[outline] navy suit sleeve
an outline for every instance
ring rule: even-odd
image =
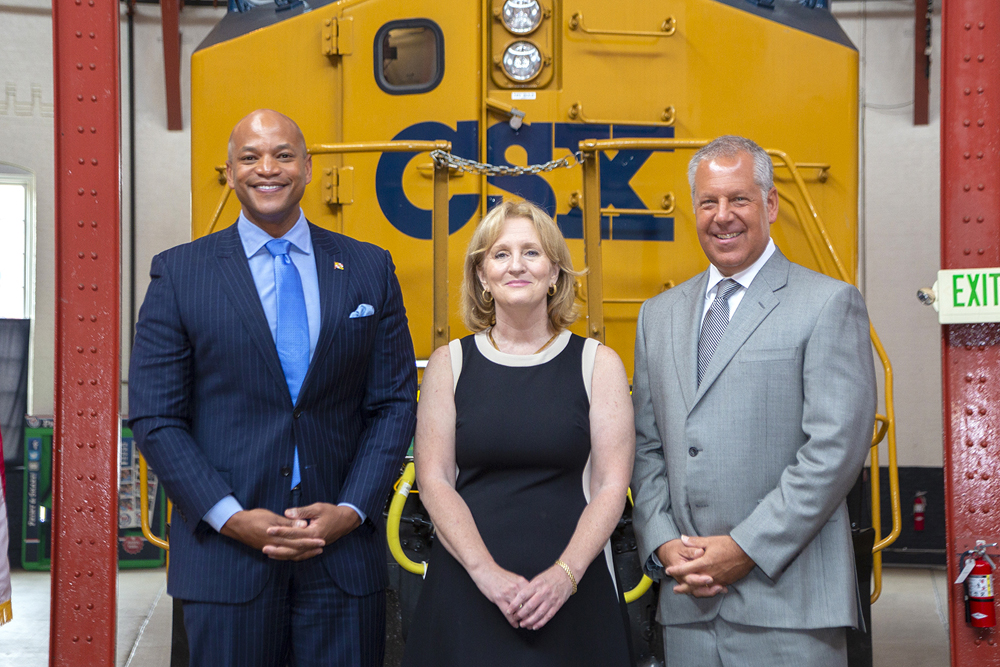
[[[186,525],[194,529],[202,524],[198,519],[232,490],[215,469],[191,435],[191,399],[193,391],[193,352],[191,342],[183,324],[181,311],[166,260],[162,254],[153,258],[150,273],[151,281],[138,319],[129,372],[129,423],[139,448],[164,485],[172,501],[177,505]]]
[[[385,256],[384,275],[386,294],[369,360],[362,410],[366,425],[356,454],[337,502],[354,504],[370,519],[381,515],[388,489],[399,474],[401,464],[412,439],[416,421],[416,372],[413,347],[399,285],[391,258],[387,251],[383,251]]]

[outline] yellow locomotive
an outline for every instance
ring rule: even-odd
[[[573,159],[581,139],[710,139],[725,132],[750,136],[766,148],[782,151],[796,164],[827,227],[832,245],[853,279],[857,240],[857,53],[828,11],[787,0],[762,8],[769,0],[422,0],[343,0],[315,7],[303,3],[280,10],[273,4],[227,15],[192,57],[192,233],[195,238],[236,220],[239,205],[233,199],[216,211],[225,189],[216,169],[224,163],[226,139],[234,121],[256,107],[272,107],[298,120],[311,146],[401,140],[449,140],[453,156],[497,166],[540,165],[566,157],[570,168],[518,176],[453,170],[449,185],[448,282],[458,286],[463,252],[477,220],[497,197],[514,196],[534,200],[552,213],[569,241],[576,267],[584,266],[581,170]],[[603,285],[604,337],[630,369],[635,320],[640,302],[706,268],[697,244],[685,170],[690,150],[613,150],[600,153],[600,191]],[[397,265],[418,359],[428,357],[433,347],[431,303],[433,299],[431,222],[433,165],[427,152],[314,153],[315,178],[302,203],[311,222],[390,249]],[[833,273],[833,265],[815,251],[804,218],[812,206],[796,188],[784,162],[777,162],[776,178],[785,202],[772,234],[785,253],[804,265]],[[451,338],[462,334],[453,290],[447,308]],[[585,320],[573,328],[586,335]]]
[[[618,352],[631,373],[636,318],[641,302],[705,269],[707,262],[698,245],[686,171],[692,149],[721,134],[747,135],[773,153],[781,208],[771,236],[792,260],[853,282],[857,263],[858,140],[858,53],[821,0],[340,0],[327,3],[281,0],[228,13],[192,57],[192,237],[199,237],[236,221],[239,203],[229,196],[221,171],[229,129],[250,110],[269,106],[298,121],[313,153],[314,177],[301,203],[310,222],[389,249],[396,264],[418,359],[426,359],[438,344],[463,334],[454,287],[460,284],[464,251],[477,222],[494,201],[511,196],[533,200],[552,214],[569,242],[575,267],[590,269],[579,288],[588,315],[572,327],[576,333],[600,337]],[[649,603],[631,610],[637,656],[653,662],[660,653]],[[403,545],[418,562],[430,536],[430,524],[410,500],[403,523]],[[640,577],[626,515],[616,534],[617,565],[627,588]],[[419,579],[399,580],[403,625]],[[434,208],[446,207],[448,233],[433,239]],[[450,149],[434,163],[425,142],[450,142]],[[432,186],[448,162],[447,201]],[[435,256],[449,258],[433,281]],[[579,162],[592,164],[588,179]]]

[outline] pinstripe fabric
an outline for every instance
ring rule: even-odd
[[[235,605],[184,601],[185,629],[192,647],[190,667],[219,667],[224,664],[242,667],[327,667],[331,665],[358,667],[381,667],[383,663],[385,627],[385,590],[362,596],[350,596],[334,585],[321,565],[306,561],[302,563],[285,563],[275,569],[273,583],[251,601]]]
[[[698,346],[698,384],[700,385],[706,369],[729,324],[729,310],[728,299],[740,288],[740,284],[733,280],[727,278],[718,285],[716,295],[704,319]]]
[[[130,425],[140,446],[178,509],[171,533],[170,594],[184,600],[241,604],[257,596],[282,565],[243,545],[217,534],[199,518],[220,499],[231,492],[245,508],[265,508],[281,514],[292,501],[286,474],[298,447],[302,477],[301,506],[319,501],[352,503],[369,517],[361,527],[326,548],[316,560],[343,592],[360,597],[382,590],[386,583],[384,536],[379,528],[384,500],[415,430],[416,378],[412,346],[395,269],[387,251],[310,225],[320,286],[322,326],[316,348],[296,404],[292,405],[282,369],[235,226],[157,255],[152,261],[151,282],[137,324],[129,378]],[[347,318],[360,302],[375,306],[372,317]]]

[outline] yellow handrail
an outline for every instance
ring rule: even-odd
[[[872,446],[871,476],[872,492],[872,523],[875,530],[876,542],[873,548],[873,572],[875,576],[875,585],[872,602],[876,600],[881,590],[881,551],[897,539],[901,531],[901,510],[895,430],[892,365],[871,322],[870,335],[872,344],[883,367],[886,416],[876,416],[883,425],[880,430],[887,439],[888,466],[892,523],[892,530],[886,537],[881,538],[880,493],[877,441]],[[703,148],[710,140],[694,139],[588,139],[579,142],[578,148],[584,154],[583,209],[585,236],[585,256],[588,249],[587,229],[589,221],[592,227],[596,222],[588,219],[600,215],[599,207],[588,204],[587,193],[600,189],[599,178],[593,166],[588,171],[588,165],[596,164],[596,154],[601,151],[618,150],[651,150],[658,151]],[[816,163],[794,163],[784,151],[768,149],[767,153],[778,160],[777,166],[787,168],[808,211],[808,215],[803,215],[798,205],[779,190],[779,196],[791,202],[799,221],[808,220],[812,227],[802,225],[807,239],[819,263],[823,265],[819,245],[811,234],[818,234],[840,280],[853,284],[851,277],[838,256],[797,167],[821,168],[821,177],[827,165]],[[603,323],[603,299],[592,300],[588,305],[588,318],[593,322]],[[591,266],[588,259],[589,278],[601,276],[601,267]],[[599,236],[592,242],[599,243]]]
[[[870,478],[871,492],[871,509],[873,520],[874,540],[877,545],[881,540],[881,508],[879,462],[878,444],[885,438],[889,425],[888,418],[877,414],[872,443],[870,452],[871,456]],[[882,555],[880,550],[873,549],[873,559],[872,563],[873,577],[873,588],[870,599],[872,604],[880,597],[882,586]],[[874,517],[880,517],[877,522]]]
[[[405,570],[414,574],[425,576],[428,565],[426,561],[418,564],[407,557],[400,543],[399,530],[402,511],[415,479],[415,468],[413,462],[408,462],[405,467],[401,477],[397,483],[389,509],[386,524],[387,539],[390,551],[397,563]]]
[[[669,127],[673,126],[676,120],[676,109],[671,105],[667,106],[661,114],[661,121],[615,120],[611,120],[593,119],[586,116],[583,111],[581,102],[576,102],[569,109],[567,113],[568,117],[573,120],[577,120],[585,124],[613,125],[626,124],[632,126],[659,127]]]
[[[648,591],[652,584],[652,579],[643,573],[643,576],[634,588],[624,593],[624,599],[626,603],[631,603],[643,596]],[[630,487],[626,495],[628,503],[634,506],[634,502],[632,496]],[[642,565],[640,562],[640,570]]]
[[[652,585],[652,581],[645,573],[638,584],[632,589],[624,593],[624,599],[626,603],[631,603],[643,596]]]
[[[386,524],[387,539],[390,551],[397,563],[405,570],[414,574],[425,576],[429,564],[425,560],[419,564],[409,559],[403,550],[400,542],[399,533],[402,511],[415,479],[415,468],[413,462],[407,463],[401,476],[394,486],[395,491],[389,509]],[[625,602],[630,603],[638,599],[651,587],[652,580],[644,574],[639,583],[632,589],[624,593]],[[631,495],[629,491],[628,498],[631,503]]]
[[[573,14],[568,23],[568,27],[570,31],[578,31],[592,35],[608,35],[632,37],[652,37],[656,38],[665,37],[669,37],[675,34],[676,30],[676,19],[669,15],[662,23],[659,31],[614,30],[612,29],[590,29],[585,27],[583,23],[583,15],[580,11]]]
[[[144,458],[140,453],[139,462],[140,506],[140,524],[143,536],[153,545],[164,550],[169,550],[169,545],[168,541],[158,537],[152,533],[149,523],[148,477],[148,464]]]

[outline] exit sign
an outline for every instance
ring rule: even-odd
[[[939,313],[939,323],[944,324],[1000,322],[1000,268],[987,268],[985,269],[964,269],[944,270],[938,271],[935,305]]]

